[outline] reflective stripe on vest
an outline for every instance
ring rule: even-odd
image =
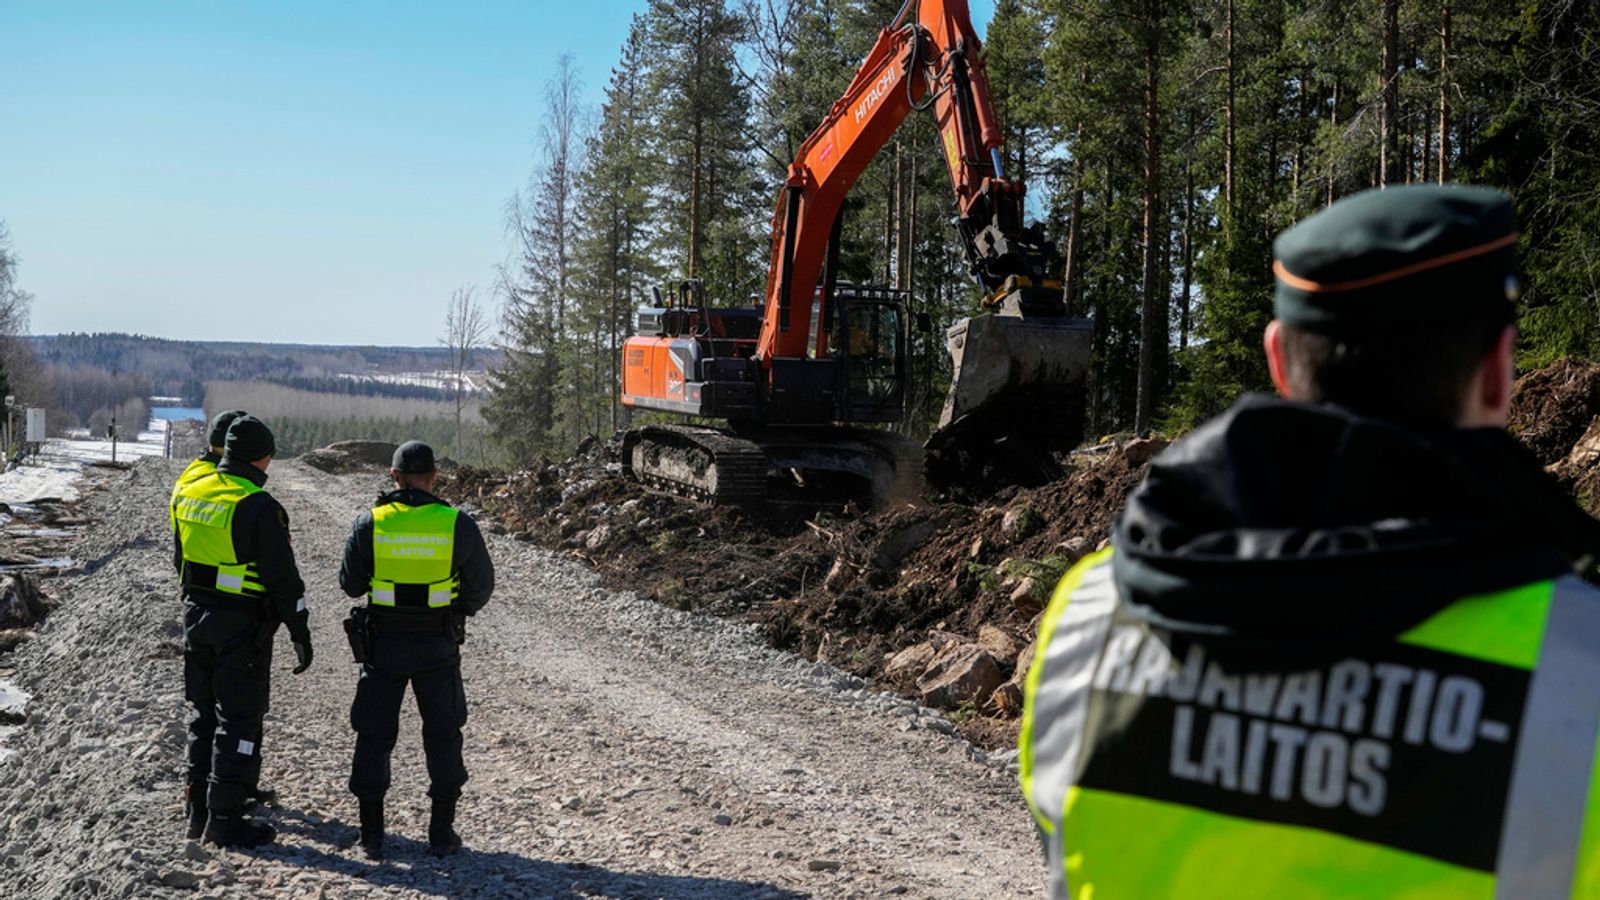
[[[457,596],[459,584],[454,574],[454,535],[458,510],[442,503],[412,507],[397,501],[373,508],[373,575],[370,586],[371,604],[391,607],[442,608],[450,606]]]
[[[1403,897],[1526,898],[1600,896],[1600,753],[1600,593],[1572,577],[1460,600],[1390,642],[1363,646],[1299,672],[1270,670],[1230,673],[1201,645],[1177,641],[1119,609],[1108,552],[1086,559],[1063,579],[1041,623],[1039,646],[1028,676],[1020,748],[1023,790],[1047,847],[1052,897],[1268,898]]]
[[[172,529],[177,529],[176,505],[178,500],[179,492],[186,486],[216,471],[216,463],[202,457],[194,460],[184,469],[175,482],[169,506],[169,524]]]
[[[263,489],[244,478],[214,471],[179,485],[172,506],[172,514],[179,536],[184,562],[182,580],[185,585],[233,595],[259,597],[265,595],[254,562],[236,560],[232,528],[233,518],[239,502]]]

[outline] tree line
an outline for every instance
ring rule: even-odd
[[[1005,138],[1004,169],[1029,184],[1028,209],[1057,241],[1068,308],[1096,321],[1089,409],[1092,432],[1187,427],[1268,383],[1258,344],[1271,299],[1271,241],[1277,232],[1343,196],[1366,188],[1421,181],[1473,181],[1506,189],[1517,201],[1528,276],[1518,361],[1532,367],[1566,354],[1600,355],[1600,21],[1600,4],[1548,0],[999,0],[985,37],[989,81]],[[900,0],[650,0],[619,49],[598,111],[584,109],[579,63],[565,56],[547,87],[533,174],[507,207],[513,250],[501,274],[503,360],[492,372],[495,393],[484,413],[499,443],[515,457],[569,446],[584,433],[604,434],[627,423],[618,401],[619,349],[653,283],[703,277],[712,304],[743,305],[764,288],[772,209],[786,166],[845,86]],[[913,312],[928,312],[937,328],[911,337],[912,389],[904,431],[926,433],[949,379],[942,329],[978,308],[951,219],[953,204],[932,123],[914,115],[858,182],[845,209],[840,278],[910,290]]]

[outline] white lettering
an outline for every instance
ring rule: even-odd
[[[1240,749],[1239,717],[1225,713],[1217,713],[1211,716],[1201,766],[1201,780],[1209,784],[1218,784],[1227,790],[1236,790],[1238,786],[1238,776]]]
[[[1367,693],[1371,682],[1370,670],[1366,663],[1354,660],[1346,660],[1331,667],[1329,673],[1320,725],[1326,728],[1340,728],[1353,733],[1360,730],[1365,710],[1363,699]]]
[[[1301,782],[1302,795],[1309,803],[1326,808],[1333,808],[1343,802],[1347,777],[1347,761],[1348,745],[1341,736],[1327,732],[1318,732],[1312,736],[1307,744]]]
[[[1484,701],[1484,690],[1476,680],[1458,676],[1444,678],[1441,684],[1431,719],[1430,736],[1434,745],[1440,749],[1451,752],[1464,752],[1473,746]]]
[[[1275,710],[1275,718],[1284,721],[1298,720],[1307,725],[1315,725],[1317,721],[1321,680],[1320,672],[1301,672],[1287,676]]]
[[[1175,710],[1170,760],[1170,773],[1175,777],[1193,781],[1199,780],[1200,772],[1199,766],[1188,757],[1192,738],[1194,710],[1188,706],[1180,706]]]
[[[1417,670],[1416,677],[1403,736],[1406,742],[1415,745],[1423,744],[1427,723],[1427,711],[1431,703],[1435,686],[1437,682],[1437,676],[1430,670]]]
[[[1379,681],[1378,696],[1375,704],[1371,731],[1374,736],[1387,739],[1393,735],[1394,724],[1399,704],[1399,691],[1413,680],[1413,671],[1407,667],[1385,663],[1378,663],[1372,669]]]
[[[1237,711],[1241,708],[1240,679],[1236,676],[1226,675],[1214,661],[1207,667],[1205,677],[1200,689],[1197,703],[1214,708],[1220,704],[1225,709]]]
[[[1348,804],[1352,810],[1363,815],[1376,816],[1383,811],[1386,800],[1386,783],[1383,774],[1390,762],[1390,747],[1386,744],[1375,740],[1363,739],[1355,742],[1351,755],[1350,772],[1352,783],[1349,791]]]

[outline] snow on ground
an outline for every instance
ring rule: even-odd
[[[113,449],[111,440],[85,437],[71,437],[63,439],[49,439],[39,455],[31,457],[8,471],[0,472],[0,502],[8,504],[31,503],[43,498],[58,498],[69,502],[78,498],[76,484],[86,464],[112,461]],[[116,441],[116,461],[130,461],[139,457],[164,455],[166,422],[153,419],[134,441],[122,440]]]

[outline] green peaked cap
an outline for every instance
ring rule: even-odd
[[[1301,329],[1337,337],[1354,337],[1394,326],[1420,324],[1479,310],[1512,321],[1521,283],[1513,205],[1506,195],[1491,188],[1459,185],[1412,185],[1369,190],[1346,197],[1281,233],[1274,243],[1275,315],[1281,322]]]

